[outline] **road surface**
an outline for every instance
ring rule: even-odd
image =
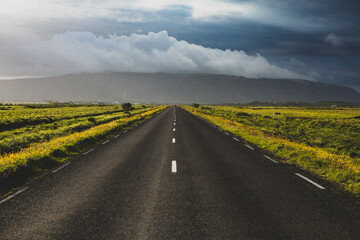
[[[294,167],[277,162],[275,158],[262,152],[254,146],[221,130],[177,107],[170,107],[158,115],[133,128],[114,137],[54,168],[43,176],[21,188],[13,195],[0,201],[0,239],[188,239],[360,239],[360,218],[359,205],[354,198],[340,192],[336,192],[330,184]]]

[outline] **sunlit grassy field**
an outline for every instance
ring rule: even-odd
[[[360,115],[360,108],[356,108],[354,107],[350,108],[326,107],[244,107],[242,106],[238,107],[220,106],[216,106],[216,110],[220,110],[238,112],[244,112],[250,114],[258,114],[264,116],[273,116],[273,112],[279,112],[281,115],[281,117],[294,117],[322,119],[342,119],[346,118],[347,119],[355,117]]]
[[[102,139],[108,134],[126,127],[135,122],[148,117],[164,109],[164,106],[140,106],[135,105],[130,115],[123,110],[122,107],[117,105],[101,106],[79,106],[75,105],[71,106],[35,105],[2,105],[0,112],[0,174],[4,177],[15,172],[18,168],[29,167],[41,170],[51,166],[78,152]]]
[[[208,120],[242,137],[248,141],[254,143],[279,157],[284,162],[295,164],[303,168],[311,171],[329,180],[339,183],[346,189],[356,194],[360,193],[360,108],[330,108],[320,107],[316,108],[296,107],[257,107],[203,106],[197,108],[186,106],[182,106],[187,110]]]

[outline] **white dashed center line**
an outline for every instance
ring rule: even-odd
[[[227,135],[229,135],[229,133],[227,132],[224,133]]]
[[[101,144],[104,145],[110,141],[108,140],[104,142]]]
[[[264,157],[271,161],[275,163],[279,163],[268,156],[267,155],[263,155]]]
[[[255,149],[250,146],[246,144],[245,145],[245,146],[252,150],[253,150]]]
[[[301,178],[307,181],[320,189],[325,189],[324,187],[313,181],[302,175],[298,173],[296,173],[294,174]]]
[[[174,124],[175,125],[176,125],[175,121]]]
[[[126,133],[128,131],[126,130],[122,133]]]
[[[83,154],[84,155],[86,155],[91,152],[95,150],[96,149],[92,149],[88,151]]]
[[[55,170],[52,171],[52,173],[55,173],[60,170],[64,168],[70,164],[72,163],[70,162],[69,162],[64,165]]]
[[[24,188],[11,195],[4,199],[0,201],[0,204],[4,203],[9,200],[23,192],[27,190],[29,188],[27,187]]]
[[[173,128],[173,132],[174,131],[177,129]]]
[[[116,135],[115,138],[117,138],[121,135]]]
[[[177,165],[175,159],[173,162],[172,160],[172,164],[171,171],[172,173],[176,173],[177,171]]]
[[[175,138],[173,138],[172,141],[172,143],[175,143]]]
[[[240,140],[234,137],[232,138],[236,141],[238,141]]]

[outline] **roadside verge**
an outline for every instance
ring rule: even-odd
[[[358,195],[360,194],[360,163],[348,156],[331,153],[320,148],[308,146],[307,145],[295,142],[268,134],[249,126],[225,118],[197,112],[195,108],[187,106],[180,106],[185,110],[210,122],[242,138],[247,141],[255,144],[260,148],[268,151],[278,158],[277,160],[288,164],[294,164],[325,179],[338,184],[344,189],[353,194]]]

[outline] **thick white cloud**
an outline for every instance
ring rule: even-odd
[[[56,35],[51,40],[39,40],[35,42],[15,46],[7,51],[3,51],[0,63],[0,75],[55,75],[78,72],[120,71],[143,72],[193,73],[214,73],[236,75],[258,78],[262,77],[277,78],[308,78],[272,64],[260,55],[251,56],[242,51],[235,51],[206,48],[202,46],[191,44],[185,41],[180,41],[168,35],[165,30],[158,33],[134,34],[127,36],[109,36],[108,38],[98,37],[88,32],[72,32]]]

